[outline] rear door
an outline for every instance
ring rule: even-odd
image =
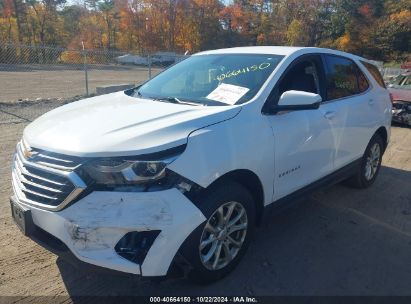
[[[332,105],[335,115],[329,120],[334,131],[334,141],[335,149],[334,166],[336,170],[358,159],[362,156],[374,130],[377,118],[376,111],[376,101],[372,94],[371,86],[365,75],[354,61],[348,58],[336,55],[324,54],[323,58],[326,71],[326,98],[323,105]]]

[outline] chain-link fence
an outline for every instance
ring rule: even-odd
[[[112,86],[133,85],[143,82],[161,71],[168,66],[184,58],[184,56],[169,52],[159,52],[148,55],[131,54],[123,52],[100,50],[78,50],[49,47],[18,45],[0,43],[0,102],[11,102],[19,100],[58,99],[70,99],[76,96],[86,96],[110,91]]]
[[[170,65],[185,58],[185,56],[170,52],[159,52],[152,54],[134,54],[117,51],[70,49],[42,46],[32,46],[0,43],[0,102],[12,102],[20,100],[44,100],[50,99],[69,100],[81,96],[87,96],[105,93],[141,83],[155,75]],[[387,83],[394,77],[405,71],[399,68],[390,68],[382,67],[382,61],[380,69]]]

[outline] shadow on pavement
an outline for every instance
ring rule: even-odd
[[[411,267],[409,260],[411,253],[411,172],[382,166],[379,178],[371,188],[364,190],[351,189],[341,185],[336,185],[315,193],[300,204],[274,216],[269,216],[261,228],[257,229],[252,243],[247,253],[237,269],[226,278],[211,285],[199,286],[183,279],[158,282],[142,281],[137,278],[90,274],[75,268],[59,258],[57,263],[68,292],[71,296],[92,295],[160,295],[171,296],[204,295],[369,295],[410,295]]]

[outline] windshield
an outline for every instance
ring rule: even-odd
[[[404,78],[404,76],[403,75],[399,75],[397,76],[393,79],[391,80],[390,84],[393,85],[400,85],[402,81]]]
[[[215,105],[230,105],[243,103],[253,98],[267,79],[277,65],[284,56],[259,54],[219,54],[217,55],[203,55],[193,56],[171,67],[147,82],[138,89],[135,96],[179,103],[180,102],[188,102],[214,106]]]

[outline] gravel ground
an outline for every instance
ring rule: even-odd
[[[43,99],[48,98],[57,98],[61,97],[68,98],[78,95],[85,95],[86,91],[85,78],[84,71],[80,70],[58,69],[55,66],[56,70],[40,69],[41,68],[24,69],[17,71],[5,71],[0,69],[0,102],[16,101],[20,99],[28,99],[33,100],[37,98]],[[141,83],[148,79],[148,68],[144,67],[117,67],[115,68],[109,68],[91,69],[88,71],[89,89],[90,94],[96,93],[96,87],[118,84],[136,84]],[[153,76],[161,70],[153,67],[152,72]]]
[[[8,200],[11,193],[10,176],[11,159],[16,142],[21,136],[23,128],[37,116],[60,103],[52,102],[0,105],[0,296],[9,295],[29,296],[36,295],[57,296],[102,295],[174,295],[178,296],[197,295],[411,295],[411,128],[393,127],[391,143],[383,159],[383,165],[376,183],[368,190],[356,190],[337,185],[315,193],[300,204],[278,215],[269,216],[266,222],[257,231],[250,249],[237,269],[225,279],[209,286],[198,286],[186,280],[178,279],[161,282],[142,281],[136,278],[86,273],[52,254],[21,234],[11,220]],[[56,298],[55,302],[66,302],[68,298]]]

